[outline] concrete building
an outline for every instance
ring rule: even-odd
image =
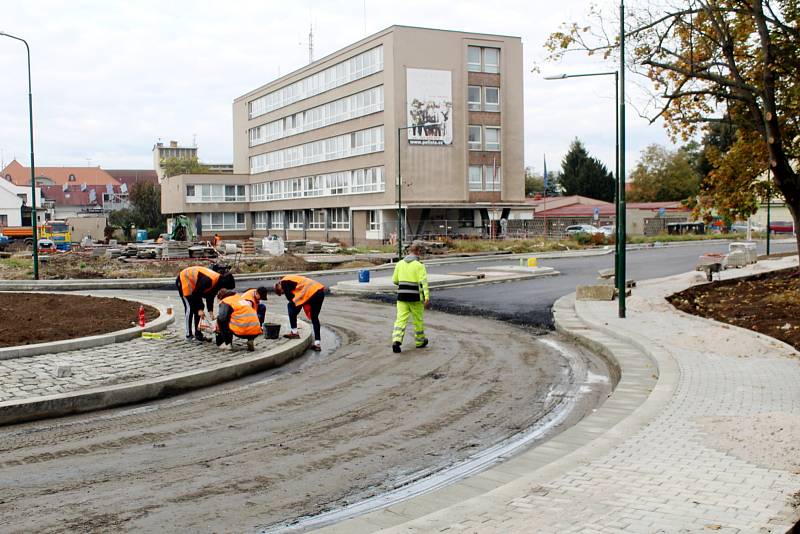
[[[13,183],[8,178],[0,179],[0,233],[3,227],[10,226],[22,226],[24,223],[30,225],[31,213],[30,204],[30,199],[32,192],[30,186],[20,186]],[[44,208],[42,200],[42,194],[41,187],[36,187],[36,194],[37,220],[41,224],[45,221],[47,212]]]
[[[162,211],[166,214],[185,214],[196,217],[205,236],[218,231],[223,235],[260,236],[275,233],[290,239],[338,239],[345,243],[380,243],[395,240],[398,232],[398,194],[402,195],[403,221],[406,236],[449,235],[487,235],[490,219],[508,218],[511,209],[524,207],[522,44],[520,38],[400,26],[392,26],[233,100],[234,175],[191,175],[171,177],[162,184]],[[402,187],[396,188],[399,167]]]
[[[167,147],[161,142],[157,142],[154,146],[152,151],[154,168],[159,182],[163,180],[165,175],[164,161],[169,158],[186,159],[198,159],[198,146],[187,147],[179,146],[177,141],[170,141]],[[219,174],[229,174],[233,173],[233,164],[227,163],[202,163],[209,168],[210,173]]]

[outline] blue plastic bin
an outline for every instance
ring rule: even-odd
[[[148,234],[146,229],[138,229],[136,232],[136,242],[140,242],[144,241],[148,239]]]
[[[359,283],[369,283],[370,279],[370,271],[366,269],[362,269],[358,271],[358,279]]]

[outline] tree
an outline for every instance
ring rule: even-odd
[[[630,196],[630,201],[649,202],[684,200],[697,195],[700,182],[700,175],[692,163],[692,159],[698,157],[697,142],[675,151],[671,151],[660,145],[652,144],[645,149],[631,174],[633,186]]]
[[[706,212],[715,207],[723,216],[745,218],[754,211],[765,186],[762,176],[769,167],[774,185],[784,198],[797,225],[800,212],[800,178],[792,166],[800,154],[800,53],[800,5],[794,0],[689,0],[654,11],[645,7],[628,13],[635,26],[626,32],[632,67],[651,80],[659,105],[650,116],[652,121],[662,117],[672,136],[687,139],[710,124],[728,122],[733,128],[733,141],[727,150],[710,150],[708,156],[713,168],[703,182],[700,209]],[[553,60],[572,50],[609,55],[618,49],[619,42],[603,39],[603,32],[573,24],[550,36],[547,44]]]
[[[599,160],[590,156],[581,142],[576,138],[571,144],[568,152],[562,161],[562,173],[559,180],[564,195],[579,195],[605,201],[614,201],[614,188],[615,182],[613,176]]]
[[[163,159],[162,163],[164,167],[165,176],[168,177],[184,174],[206,174],[210,173],[210,169],[206,166],[200,163],[196,157],[188,158],[180,158],[173,157]]]
[[[544,182],[543,177],[536,174],[531,166],[525,167],[525,197],[531,197],[538,193],[543,194],[544,190]]]
[[[133,222],[138,228],[157,229],[164,227],[164,217],[161,212],[161,196],[160,187],[156,184],[145,182],[139,182],[134,184],[129,193],[129,197]]]

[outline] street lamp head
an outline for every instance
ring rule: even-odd
[[[569,76],[566,74],[562,73],[562,74],[546,76],[542,77],[546,80],[558,80],[567,78]]]

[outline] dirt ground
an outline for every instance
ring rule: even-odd
[[[7,532],[247,532],[370,497],[447,466],[535,424],[556,410],[570,410],[564,426],[573,424],[608,394],[609,383],[598,385],[595,378],[608,372],[594,357],[579,352],[569,359],[526,329],[486,319],[429,312],[426,316],[430,347],[416,351],[408,338],[402,354],[392,354],[390,344],[394,307],[333,296],[325,301],[321,320],[336,333],[323,336],[325,351],[311,354],[279,370],[158,403],[0,429],[0,530]]]
[[[114,298],[100,298],[87,296],[37,293],[8,293],[0,292],[0,347],[23,345],[96,335],[129,328],[137,323],[139,304],[131,301]],[[145,305],[145,315],[148,322],[160,316],[157,309]],[[81,321],[75,318],[90,318]]]
[[[800,350],[800,278],[797,267],[757,275],[752,277],[728,280],[695,286],[671,296],[667,300],[682,311],[749,329],[776,338]]]

